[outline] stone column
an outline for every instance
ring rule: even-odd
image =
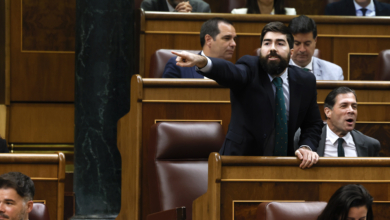
[[[76,0],[76,36],[75,59],[75,119],[74,162],[74,188],[76,204],[76,213],[72,219],[115,219],[120,210],[121,192],[121,157],[116,145],[117,140],[117,121],[130,110],[130,79],[134,71],[134,41],[135,37],[134,30],[134,0]]]

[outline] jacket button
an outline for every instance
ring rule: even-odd
[[[265,132],[263,135],[263,138],[267,138],[265,137],[267,136]]]

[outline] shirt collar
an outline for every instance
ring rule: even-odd
[[[328,139],[332,142],[330,143],[336,144],[334,143],[338,141],[339,136],[334,133],[329,127],[330,126],[326,125],[327,127],[327,135],[326,139]],[[349,132],[343,137],[342,137],[346,143],[346,144],[350,146],[354,144],[352,136],[350,132]]]
[[[168,1],[169,0],[166,0],[166,1],[168,8],[169,12],[172,12],[176,9],[172,7]]]
[[[366,8],[366,9],[371,11],[375,11],[375,6],[373,2],[373,0],[371,0],[368,6],[364,8]],[[356,11],[358,11],[363,8],[364,7],[362,7],[355,2],[355,0],[353,0],[353,2],[355,6]]]
[[[313,55],[310,62],[307,66],[303,67],[302,67],[296,64],[293,60],[292,58],[291,60],[291,64],[300,68],[306,68],[310,70],[312,73],[313,71]]]
[[[287,82],[288,78],[288,66],[286,69],[281,76],[280,76],[283,81],[283,83]],[[271,82],[272,84],[272,82],[275,77],[272,77],[269,73],[268,75]]]

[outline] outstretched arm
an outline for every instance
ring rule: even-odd
[[[180,66],[181,67],[190,67],[197,66],[198,68],[202,68],[206,66],[208,61],[206,57],[199,55],[187,52],[186,51],[178,52],[171,51],[171,53],[177,56],[176,61],[176,65]]]

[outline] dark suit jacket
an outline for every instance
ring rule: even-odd
[[[220,151],[222,155],[273,155],[274,142],[275,108],[274,94],[270,80],[267,73],[263,69],[260,64],[258,56],[246,56],[239,59],[236,64],[217,58],[210,58],[212,61],[212,70],[204,76],[215,80],[220,84],[230,88],[231,106],[232,110],[230,123],[224,144]],[[308,74],[299,68],[294,66],[288,66],[288,73],[290,96],[290,101],[288,131],[288,155],[294,156],[293,141],[295,132],[300,126],[302,129],[300,144],[309,146],[316,151],[320,138],[322,122],[317,104],[317,99],[316,80],[313,74]]]
[[[325,11],[325,15],[338,15],[343,16],[341,15],[350,16],[356,16],[356,11],[355,6],[353,2],[355,0],[342,0],[337,2],[331,3],[327,5]],[[374,0],[375,9],[376,13],[376,16],[389,16],[390,14],[390,4],[379,2],[376,0]]]
[[[381,148],[380,142],[377,140],[373,138],[367,136],[356,130],[352,130],[351,133],[352,136],[356,147],[358,157],[372,157],[379,156],[379,152]],[[324,156],[326,137],[326,131],[327,126],[323,126],[321,138],[317,151],[318,155],[320,156]]]
[[[0,153],[9,153],[9,152],[6,140],[1,138],[0,139]]]
[[[198,73],[195,69],[195,67],[180,67],[176,65],[176,56],[171,58],[170,58],[165,67],[162,77],[165,78],[204,78],[204,76]]]
[[[169,10],[167,5],[166,0],[143,0],[140,7],[146,11],[163,11],[168,12]],[[189,0],[189,2],[192,7],[192,12],[204,12],[206,13],[211,12],[209,5],[209,4],[201,0]]]

